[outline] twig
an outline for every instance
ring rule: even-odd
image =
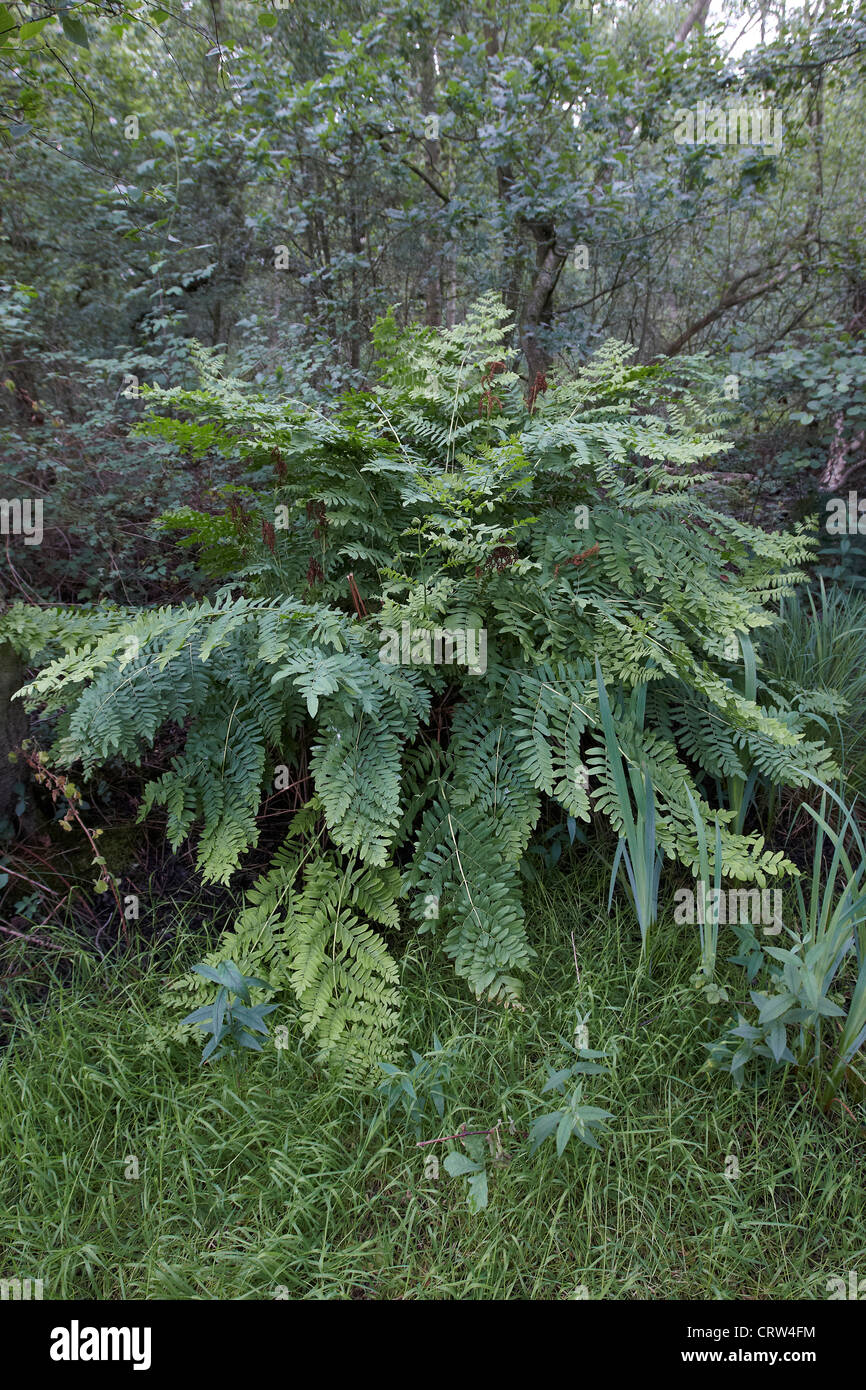
[[[50,890],[44,885],[22,874],[18,873],[5,865],[0,865],[0,873],[5,873],[23,881],[39,889],[43,892],[51,896]]]
[[[446,1142],[450,1140],[474,1136],[487,1136],[497,1131],[498,1125],[489,1129],[473,1131],[469,1131],[464,1128],[457,1133],[445,1136],[441,1138],[424,1141],[416,1141],[416,1147],[421,1147]]]
[[[355,581],[353,573],[349,573],[347,577],[351,596],[358,618],[367,618],[367,612]]]
[[[497,1133],[502,1125],[501,1119],[496,1125],[489,1129],[469,1131],[465,1127],[456,1133],[439,1138],[425,1141],[416,1141],[416,1147],[423,1147],[472,1136],[487,1136]],[[519,1137],[527,1137],[527,1131],[515,1131],[515,1135]]]
[[[10,927],[0,924],[0,930],[10,935],[28,942],[32,942],[41,946],[61,952],[63,948],[33,935],[21,933]]]
[[[577,981],[578,987],[580,984],[580,974],[578,964],[574,934],[573,929],[570,934],[571,938]]]
[[[66,815],[72,815],[89,843],[100,869],[100,877],[111,891],[115,901],[124,938],[128,940],[128,929],[124,912],[113,875],[109,872],[104,858],[101,854],[92,833],[85,824],[77,808],[75,795],[67,790],[68,779],[62,774],[56,774],[34,754],[28,753],[24,756],[36,775],[36,780],[49,782],[51,788],[52,800],[56,803],[58,795],[62,795],[66,800],[68,809]]]

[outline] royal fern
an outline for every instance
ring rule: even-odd
[[[703,472],[724,449],[721,412],[700,359],[638,367],[622,344],[609,344],[575,374],[525,388],[511,367],[506,311],[487,295],[455,330],[398,332],[391,318],[377,332],[381,379],[375,389],[342,397],[327,414],[300,403],[269,401],[222,377],[206,355],[200,391],[151,391],[149,430],[193,448],[217,448],[244,469],[220,516],[187,509],[164,519],[228,586],[200,602],[160,610],[11,608],[0,631],[40,669],[23,695],[56,722],[51,757],[89,772],[111,755],[134,761],[168,728],[178,751],[144,793],[141,815],[163,808],[172,845],[195,836],[202,875],[227,883],[257,839],[260,800],[271,791],[273,767],[308,751],[314,798],[209,963],[228,958],[295,999],[299,1026],[323,1054],[364,1068],[396,1034],[397,968],[381,933],[397,933],[401,899],[420,930],[434,934],[476,995],[513,1002],[534,953],[523,914],[520,866],[546,801],[583,822],[600,815],[618,835],[627,819],[601,723],[595,665],[599,661],[620,755],[650,780],[656,801],[655,832],[662,855],[698,869],[699,851],[692,801],[713,838],[720,826],[726,877],[760,884],[791,867],[737,825],[734,805],[718,804],[719,788],[752,778],[798,786],[836,772],[825,748],[807,735],[816,709],[807,692],[777,691],[742,680],[749,633],[777,622],[779,600],[802,579],[813,548],[805,526],[771,535],[711,509],[702,492]],[[383,632],[478,631],[486,637],[484,670],[425,657],[385,661]],[[200,982],[192,975],[177,992],[184,1009],[200,1001]]]

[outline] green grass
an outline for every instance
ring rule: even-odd
[[[458,1053],[443,1119],[426,1123],[424,1138],[491,1125],[510,1115],[521,1132],[548,1104],[536,1099],[550,1066],[566,1061],[558,1036],[573,1037],[578,1012],[589,1015],[589,1047],[616,1051],[611,1075],[587,1078],[585,1098],[614,1112],[599,1154],[573,1142],[559,1162],[550,1140],[530,1159],[528,1142],[503,1135],[511,1162],[490,1167],[490,1208],[470,1216],[464,1179],[424,1180],[424,1155],[399,1110],[386,1121],[380,1097],[348,1088],[319,1071],[303,1047],[200,1069],[197,1051],[157,1043],[165,980],[202,947],[187,939],[175,959],[131,967],[78,954],[72,977],[38,997],[30,987],[43,967],[21,943],[4,948],[27,968],[3,1001],[13,1018],[0,1072],[0,1277],[43,1278],[46,1298],[274,1298],[282,1287],[291,1298],[458,1299],[572,1299],[583,1284],[592,1299],[826,1298],[826,1279],[866,1268],[864,1107],[824,1115],[788,1081],[736,1092],[727,1076],[705,1073],[703,1043],[718,1031],[727,1009],[698,1004],[686,985],[698,962],[697,928],[675,927],[663,909],[654,943],[652,979],[635,975],[641,940],[627,908],[606,915],[602,874],[585,857],[571,874],[554,875],[533,890],[529,924],[539,960],[525,987],[525,1013],[474,1004],[431,951],[430,938],[410,938],[403,958],[404,1036],[420,1052],[431,1046],[433,1031]],[[739,1178],[724,1176],[728,1153],[739,1157]],[[123,1176],[130,1154],[139,1159],[139,1180]],[[738,971],[727,982],[734,1001],[744,989]],[[719,961],[731,952],[722,927]],[[577,985],[571,932],[581,973]]]
[[[782,610],[783,622],[763,634],[761,644],[761,674],[766,681],[781,679],[802,687],[836,692],[848,701],[848,708],[840,717],[827,719],[827,730],[819,732],[833,749],[844,770],[849,796],[864,796],[866,792],[866,722],[863,712],[866,701],[866,595],[840,586],[825,588],[823,584],[817,602],[807,594],[797,601],[784,601]]]

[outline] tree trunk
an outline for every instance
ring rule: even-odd
[[[524,308],[521,323],[521,344],[528,367],[530,390],[537,376],[544,373],[549,363],[549,357],[539,342],[539,332],[549,325],[553,293],[568,253],[557,245],[555,230],[552,224],[533,224],[532,230],[536,240],[536,275]]]
[[[12,696],[25,682],[26,678],[20,658],[9,643],[0,643],[0,820],[11,818],[17,798],[15,783],[27,781],[27,767],[20,753],[15,762],[9,760],[27,736],[28,720],[23,703],[19,700],[13,700]]]

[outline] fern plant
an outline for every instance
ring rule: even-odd
[[[536,383],[528,398],[509,361],[507,312],[486,295],[456,329],[398,332],[390,319],[377,330],[380,380],[370,391],[344,394],[327,414],[304,403],[267,400],[221,375],[211,355],[201,356],[201,390],[151,390],[144,429],[192,449],[218,449],[242,470],[219,515],[186,509],[163,524],[198,549],[214,588],[202,601],[158,609],[12,607],[0,630],[39,670],[22,695],[54,720],[52,759],[88,774],[111,756],[134,761],[166,731],[176,748],[169,766],[146,788],[140,814],[162,811],[173,847],[194,836],[202,875],[226,883],[258,839],[257,813],[278,765],[309,768],[313,786],[279,853],[207,964],[230,960],[295,1001],[299,1028],[327,1056],[370,1071],[397,1044],[397,967],[385,941],[397,932],[401,899],[419,930],[436,938],[476,996],[515,1003],[534,952],[524,919],[520,869],[547,798],[573,823],[597,816],[628,843],[633,813],[623,779],[652,788],[657,855],[701,870],[701,848],[692,809],[719,839],[727,878],[761,884],[791,867],[742,826],[741,803],[723,804],[714,789],[749,783],[805,785],[809,775],[836,775],[828,750],[808,737],[809,692],[769,692],[741,673],[742,644],[731,639],[776,623],[780,599],[801,580],[813,547],[805,528],[771,535],[711,509],[701,496],[701,468],[726,448],[706,366],[699,358],[639,367],[623,344],[610,343],[573,376]],[[443,633],[485,636],[485,663],[436,660]],[[176,991],[181,1007],[202,1005],[202,981],[190,975]]]

